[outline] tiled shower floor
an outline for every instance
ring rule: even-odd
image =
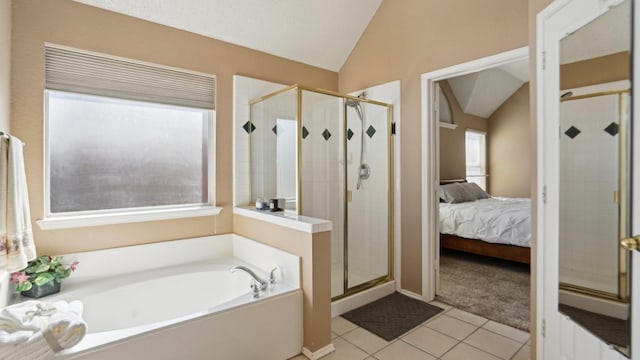
[[[530,352],[529,333],[465,312],[442,303],[434,302],[431,303],[446,310],[395,340],[388,342],[348,321],[341,317],[337,317],[332,320],[332,335],[335,352],[323,358],[327,360],[433,360],[437,359],[446,360],[528,360]],[[306,360],[305,356],[299,355],[291,360]]]

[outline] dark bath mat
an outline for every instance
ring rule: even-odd
[[[443,309],[423,302],[396,292],[371,303],[343,314],[342,317],[375,334],[388,341],[395,339],[442,311]]]

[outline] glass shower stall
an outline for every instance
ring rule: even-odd
[[[393,219],[392,106],[378,101],[298,85],[294,85],[277,92],[263,96],[250,102],[250,120],[246,125],[250,134],[251,182],[251,200],[278,198],[286,217],[302,215],[332,221],[331,244],[332,278],[332,299],[338,299],[377,285],[392,279]]]

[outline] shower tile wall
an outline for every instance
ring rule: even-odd
[[[619,122],[618,95],[610,95],[563,102],[561,106],[561,131],[560,150],[562,155],[560,165],[560,193],[562,198],[560,210],[560,280],[567,283],[617,294],[618,224],[618,209],[614,199],[614,191],[618,190],[618,146],[619,136],[617,128]]]

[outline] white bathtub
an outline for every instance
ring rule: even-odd
[[[63,283],[62,292],[45,300],[81,300],[84,305],[84,317],[88,325],[88,333],[81,343],[61,353],[65,359],[234,359],[287,359],[300,353],[302,346],[302,293],[299,280],[299,258],[236,235],[220,236],[102,251],[67,255],[67,260],[78,259],[80,263],[78,274]],[[256,269],[260,275],[267,277],[266,271],[277,265],[276,282],[255,300],[249,286],[249,276],[243,272],[230,273],[230,267],[241,264]],[[158,267],[152,266],[153,260],[140,269],[139,258],[133,261],[135,270],[126,272],[127,264],[142,253],[146,254],[145,259],[156,258]],[[101,276],[108,266],[95,266],[96,262],[104,264],[126,264],[110,276]],[[87,269],[82,273],[83,264]]]

